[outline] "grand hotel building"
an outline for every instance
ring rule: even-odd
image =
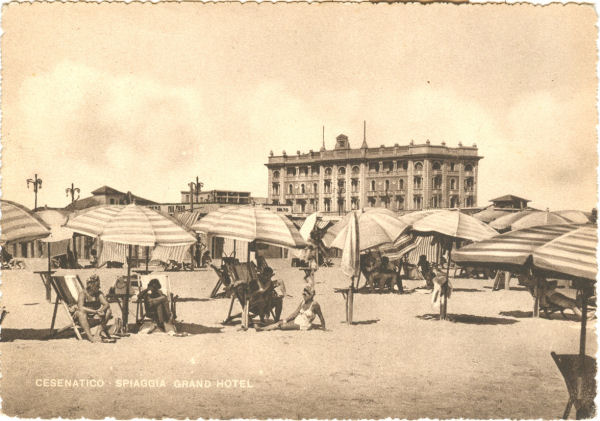
[[[424,144],[395,145],[390,147],[384,146],[369,148],[364,139],[360,148],[351,149],[347,135],[339,134],[334,150],[326,150],[323,144],[319,152],[298,153],[288,156],[284,150],[281,156],[276,156],[271,152],[266,165],[268,169],[268,201],[273,204],[291,206],[293,214],[307,214],[317,211],[325,213],[342,214],[349,210],[365,207],[385,207],[395,211],[434,208],[474,207],[477,202],[477,183],[478,161],[483,158],[478,155],[477,146],[467,147],[460,144],[454,149],[445,145],[433,145],[428,141]]]

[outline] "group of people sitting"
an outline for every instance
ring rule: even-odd
[[[365,289],[372,293],[376,290],[381,292],[386,291],[394,292],[394,287],[396,287],[398,293],[403,293],[404,291],[400,269],[390,262],[388,258],[377,253],[370,252],[361,256],[360,264],[362,273],[366,280]]]
[[[92,342],[98,342],[113,343],[124,334],[117,332],[109,333],[108,323],[112,317],[112,313],[109,302],[100,289],[100,276],[93,274],[86,280],[86,287],[79,292],[77,305],[73,313],[88,338]],[[175,332],[174,323],[174,317],[169,308],[168,298],[161,289],[162,287],[158,279],[151,279],[146,288],[138,294],[138,300],[142,300],[145,306],[146,314],[154,323],[154,328],[149,333],[157,329],[170,333]],[[96,325],[100,326],[95,334],[90,329]]]

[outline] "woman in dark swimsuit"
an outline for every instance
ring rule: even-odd
[[[110,306],[100,289],[100,278],[96,275],[92,275],[86,282],[86,288],[79,293],[77,310],[75,314],[88,339],[92,342],[113,342],[116,340],[110,336],[106,325],[112,316]],[[91,334],[90,320],[99,321],[101,328],[101,332],[98,336]]]

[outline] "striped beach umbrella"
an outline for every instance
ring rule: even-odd
[[[547,243],[536,249],[533,254],[533,265],[535,267],[555,273],[595,281],[598,269],[596,256],[598,239],[596,227],[587,225],[576,228],[559,236]]]
[[[4,244],[12,242],[20,242],[30,241],[48,236],[50,233],[50,228],[41,218],[24,206],[12,201],[4,200],[0,200],[1,219],[0,222],[1,231],[0,238],[0,243]]]
[[[394,243],[380,246],[379,250],[382,255],[386,257],[391,261],[399,260],[406,254],[419,247],[422,237],[414,238],[416,237],[409,233],[403,233]]]
[[[489,225],[493,228],[500,232],[510,230],[513,223],[526,216],[530,214],[538,211],[529,209],[520,211],[508,214],[509,215],[502,216],[492,221]]]
[[[457,263],[466,265],[471,264],[488,264],[500,269],[513,270],[524,265],[533,254],[535,250],[555,239],[580,227],[581,226],[570,224],[572,225],[550,225],[534,227],[505,233],[483,241],[463,247],[455,252],[452,259]]]
[[[298,230],[286,216],[260,207],[246,206],[234,207],[230,206],[221,208],[208,214],[192,226],[193,230],[220,237],[250,242],[255,241],[261,243],[284,247],[296,248],[303,247],[307,245],[301,236]]]
[[[90,208],[70,216],[65,226],[78,233],[98,238],[103,241],[131,245],[150,247],[157,245],[168,246],[179,246],[190,245],[195,242],[194,236],[189,232],[175,219],[147,207],[132,204],[128,205],[103,205]]]
[[[380,208],[372,208],[372,209],[352,211],[329,229],[323,238],[324,244],[328,247],[344,248],[346,236],[349,234],[349,225],[351,222],[351,214],[355,213],[358,223],[358,228],[360,240],[360,250],[363,251],[386,244],[393,244],[408,227],[408,225],[400,220],[395,213],[389,210]]]
[[[472,215],[475,218],[485,223],[489,223],[503,216],[508,215],[515,212],[513,212],[501,209],[496,209],[492,206]]]
[[[517,230],[532,227],[544,225],[569,224],[573,222],[572,221],[560,215],[553,212],[545,211],[535,211],[519,219],[512,224],[511,230]]]
[[[461,239],[475,241],[480,241],[497,235],[497,232],[484,223],[473,217],[456,210],[443,210],[431,214],[424,217],[413,223],[412,227],[413,231],[425,233],[434,233],[457,239]]]

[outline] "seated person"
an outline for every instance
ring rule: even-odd
[[[144,301],[146,308],[147,315],[151,318],[158,328],[164,331],[170,330],[174,330],[172,316],[169,306],[168,298],[161,290],[161,285],[158,279],[154,278],[148,284],[148,288],[143,291],[139,294],[139,299]]]
[[[273,330],[277,329],[286,330],[309,330],[315,326],[312,323],[316,316],[318,316],[320,320],[320,328],[324,330],[326,328],[324,316],[318,303],[314,299],[315,293],[314,289],[307,285],[303,290],[303,299],[296,310],[289,316],[282,321],[273,324],[265,328],[256,328],[257,331],[266,330]]]
[[[426,289],[433,289],[434,285],[433,284],[433,279],[435,276],[427,259],[426,255],[420,255],[417,265],[426,282]]]
[[[582,314],[578,304],[576,300],[556,291],[557,286],[556,282],[549,282],[544,279],[540,279],[540,299],[539,303],[541,308],[555,306],[564,309],[570,309],[577,317],[581,318]],[[519,276],[519,282],[525,285],[528,289],[531,295],[535,298],[535,279],[530,279],[529,277]]]
[[[108,333],[107,324],[112,316],[110,306],[104,295],[100,290],[100,280],[98,275],[92,275],[86,282],[86,288],[80,291],[75,316],[86,334],[88,339],[92,342],[97,342],[101,340],[104,342],[113,342],[116,340]],[[101,331],[100,336],[92,335],[90,325],[90,321],[100,322]]]

